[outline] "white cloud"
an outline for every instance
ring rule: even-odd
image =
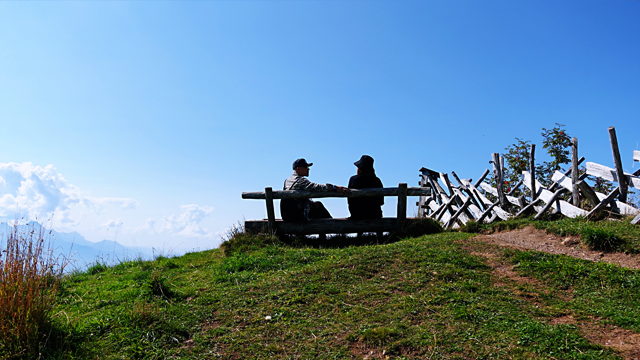
[[[41,219],[55,214],[55,218],[67,226],[78,225],[75,221],[69,218],[69,209],[74,206],[83,206],[99,214],[107,207],[115,206],[124,209],[131,209],[136,208],[138,204],[136,200],[128,198],[114,198],[110,197],[100,198],[92,197],[82,191],[77,187],[67,182],[62,175],[58,173],[54,165],[40,166],[35,166],[30,162],[19,163],[9,163],[0,163],[0,217],[11,219],[19,214],[25,215],[30,219]]]
[[[147,220],[145,225],[136,229],[138,231],[145,231],[152,234],[159,234],[174,235],[195,238],[211,238],[217,235],[207,229],[200,228],[200,222],[207,217],[213,212],[214,208],[210,206],[202,206],[194,204],[180,206],[182,212],[178,215],[172,215],[163,217],[160,221],[150,218]]]
[[[123,223],[123,222],[119,217],[118,219],[112,220],[110,220],[104,224],[105,227],[110,228],[118,228],[122,227]]]

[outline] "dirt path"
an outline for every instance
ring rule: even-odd
[[[568,237],[562,238],[531,227],[523,229],[486,235],[480,235],[473,238],[479,241],[504,247],[533,250],[566,255],[598,262],[602,261],[633,269],[640,269],[640,257],[618,253],[605,253],[589,250],[579,244],[579,239],[575,237]],[[640,334],[611,325],[603,324],[600,319],[576,320],[571,314],[552,319],[551,324],[572,324],[579,327],[584,337],[592,342],[617,351],[625,359],[640,360]],[[493,272],[498,279],[497,285],[502,286],[508,283],[525,283],[535,287],[543,288],[538,280],[520,276],[512,269],[513,266],[501,260],[497,250],[488,249],[481,251],[474,249],[471,253],[488,259],[488,264],[494,268]],[[571,301],[571,291],[567,290],[559,294],[564,301]],[[537,297],[524,297],[529,301],[537,302]]]
[[[594,261],[601,261],[616,264],[627,268],[636,269],[640,269],[640,257],[621,253],[605,253],[598,251],[589,250],[579,243],[579,238],[575,237],[568,237],[562,238],[551,234],[547,234],[542,230],[536,230],[534,227],[530,226],[523,229],[486,235],[479,235],[474,239],[488,243],[520,249],[526,249],[557,254],[562,254],[578,258]]]

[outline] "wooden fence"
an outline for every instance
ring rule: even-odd
[[[584,216],[589,220],[595,219],[601,212],[607,210],[615,214],[636,216],[631,222],[636,225],[640,220],[640,210],[626,203],[629,186],[640,190],[640,169],[633,174],[624,173],[619,151],[615,128],[610,126],[609,133],[615,169],[591,162],[586,162],[586,174],[579,176],[572,176],[579,173],[578,167],[586,158],[578,158],[577,138],[573,138],[571,147],[572,159],[571,167],[564,173],[556,171],[552,178],[553,183],[547,188],[537,181],[535,175],[535,143],[530,147],[530,171],[523,171],[521,181],[511,185],[509,192],[505,191],[504,172],[504,159],[497,153],[492,154],[493,174],[496,188],[483,181],[491,172],[486,170],[475,183],[469,180],[459,178],[455,172],[450,172],[458,185],[452,184],[448,174],[425,168],[420,169],[420,187],[431,187],[431,196],[421,196],[417,203],[419,217],[428,217],[440,221],[445,228],[456,228],[470,221],[485,223],[507,219],[526,213],[535,213],[535,219],[547,212],[560,213],[568,217]],[[597,192],[585,182],[585,178],[590,175],[619,184],[614,190],[607,194]],[[513,196],[521,186],[525,187],[522,192],[530,194],[529,198]],[[633,161],[640,161],[640,151],[633,152]],[[570,201],[562,200],[566,194],[571,194]],[[486,194],[491,194],[496,200],[490,201]]]

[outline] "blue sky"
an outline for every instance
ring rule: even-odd
[[[173,248],[209,248],[219,245],[219,236],[235,223],[265,216],[264,202],[240,199],[241,192],[281,187],[296,157],[314,162],[310,180],[345,185],[355,172],[354,162],[363,154],[374,156],[377,173],[387,187],[406,182],[415,187],[421,166],[476,179],[488,166],[491,152],[501,152],[518,137],[538,144],[537,158],[543,161],[540,131],[560,123],[579,140],[580,152],[587,160],[613,166],[607,128],[615,125],[626,171],[636,171],[639,165],[632,162],[632,151],[640,148],[640,1],[262,1],[0,1],[0,117],[3,135],[0,144],[0,215],[12,219],[18,209],[23,215],[45,219],[53,215],[53,226],[62,231],[77,231],[92,241],[115,240],[127,245]],[[347,216],[346,200],[324,200],[333,216]],[[395,216],[395,201],[388,199],[384,214]]]

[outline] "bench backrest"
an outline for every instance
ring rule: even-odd
[[[406,200],[407,196],[431,196],[431,187],[414,187],[408,188],[406,183],[400,183],[397,188],[356,189],[351,189],[349,193],[345,194],[336,192],[313,192],[297,190],[285,190],[273,191],[271,187],[267,187],[264,192],[242,192],[242,199],[262,199],[266,200],[268,224],[270,232],[275,228],[275,214],[273,202],[274,199],[290,199],[319,198],[340,197],[344,198],[365,197],[394,196],[398,196],[397,219],[398,223],[404,222],[406,218]]]

